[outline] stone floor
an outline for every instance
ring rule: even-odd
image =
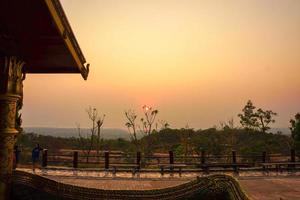
[[[159,189],[168,187],[172,187],[178,185],[188,182],[190,180],[170,179],[162,179],[164,180],[158,179],[138,179],[116,178],[112,179],[110,178],[105,179],[101,178],[84,178],[64,177],[50,176],[46,176],[47,178],[61,182],[74,185],[92,188],[102,189],[109,190],[142,190]]]
[[[257,177],[253,178],[242,178],[238,180],[246,192],[252,200],[299,200],[300,198],[300,177],[262,177],[258,178]]]
[[[94,178],[74,177],[66,176],[68,177],[56,176],[45,176],[48,178],[61,182],[74,185],[87,187],[94,188],[110,190],[142,190],[157,189],[175,186],[181,184],[188,182],[193,179],[179,178],[148,179],[124,178]],[[245,178],[241,177],[239,181],[245,191],[252,200],[296,200],[300,199],[300,177],[288,177],[247,177]]]
[[[156,189],[170,187],[185,183],[196,178],[196,176],[203,176],[203,174],[191,173],[183,173],[180,177],[178,173],[173,175],[166,174],[162,177],[160,173],[151,173],[141,174],[138,176],[134,176],[130,173],[119,172],[116,176],[110,173],[106,174],[103,172],[85,172],[83,171],[79,172],[59,170],[47,171],[36,170],[35,173],[56,181],[79,186],[110,190],[143,190]],[[252,172],[254,173],[241,174],[236,177],[250,198],[254,200],[300,200],[300,176],[299,172],[295,173],[272,173],[266,174],[259,172]],[[32,172],[32,169],[21,169],[25,171]]]

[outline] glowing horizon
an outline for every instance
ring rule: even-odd
[[[242,0],[217,1],[203,0],[166,0],[162,1],[154,0],[97,0],[62,0],[62,4],[81,48],[91,67],[89,80],[85,83],[79,75],[28,75],[24,85],[23,126],[32,126],[75,127],[76,121],[87,127],[88,120],[85,110],[88,106],[94,106],[107,116],[103,127],[125,128],[124,110],[133,109],[140,114],[144,104],[159,110],[158,118],[168,121],[172,127],[184,127],[188,123],[190,127],[205,128],[218,125],[220,121],[226,121],[233,117],[238,126],[237,115],[250,98],[257,107],[273,110],[278,113],[274,127],[288,127],[290,118],[300,111],[300,55],[300,0],[254,0],[250,1]]]

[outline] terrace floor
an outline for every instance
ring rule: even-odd
[[[266,177],[244,178],[240,178],[239,181],[242,186],[246,192],[252,200],[299,200],[300,198],[300,178],[299,176],[297,177]]]
[[[68,184],[87,187],[92,188],[102,189],[109,190],[144,190],[159,189],[168,187],[172,187],[178,185],[188,182],[190,180],[182,179],[184,180],[178,179],[162,179],[164,180],[158,179],[137,179],[119,178],[115,178],[113,179],[109,178],[105,179],[101,178],[85,178],[63,177],[56,177],[50,176],[52,177],[47,177],[47,178]]]
[[[142,174],[138,177],[134,176],[130,173],[119,172],[116,176],[102,172],[86,172],[82,171],[74,173],[69,171],[53,170],[46,171],[37,170],[36,173],[53,180],[64,183],[85,187],[112,190],[146,190],[163,188],[175,186],[189,181],[195,179],[196,176],[201,176],[201,174],[193,173],[184,173],[180,177],[177,173],[172,176],[170,174],[166,174],[162,177],[159,173]],[[253,200],[293,200],[300,199],[300,173],[283,173],[279,174],[275,173],[264,174],[260,172],[249,172],[246,174],[242,174],[236,177],[248,195]],[[20,169],[22,170],[30,172],[30,169]]]

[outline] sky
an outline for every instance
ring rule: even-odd
[[[238,115],[249,98],[257,108],[270,109],[278,113],[274,127],[289,127],[289,121],[300,109],[300,0],[294,0],[98,0],[61,0],[62,4],[75,35],[90,67],[90,74],[88,80],[84,81],[79,74],[47,75],[28,75],[24,85],[23,126],[62,127],[76,127],[77,122],[83,127],[89,127],[89,121],[85,110],[90,106],[97,108],[100,114],[106,114],[104,128],[126,128],[124,110],[133,109],[141,116],[142,106],[147,105],[159,110],[158,118],[166,121],[174,128],[189,126],[195,128],[208,128],[233,118],[237,127],[239,124]]]

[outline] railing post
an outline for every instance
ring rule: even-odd
[[[203,166],[201,166],[204,171],[204,173],[209,174],[209,167],[205,165],[206,161],[206,154],[205,150],[201,150],[201,165]]]
[[[78,168],[78,151],[74,151],[73,156],[73,168]]]
[[[173,151],[169,151],[169,164],[174,164],[174,156]]]
[[[296,157],[295,153],[296,155],[295,149],[291,149],[291,162],[295,162],[296,161],[295,157]],[[296,168],[295,167],[294,163],[292,166],[291,164],[292,169]]]
[[[263,152],[262,153],[262,163],[266,163],[267,159],[266,158],[267,155],[265,151]],[[263,167],[263,171],[266,171],[266,167],[264,165]]]
[[[141,164],[141,152],[137,152],[136,157],[136,162],[138,170],[140,170]]]
[[[169,151],[169,161],[170,167],[170,171],[173,171],[173,166],[172,166],[174,163],[174,156],[173,151]]]
[[[232,163],[235,164],[236,164],[236,151],[232,151]]]
[[[236,151],[232,151],[232,160],[233,168],[234,172],[238,173],[238,168],[236,164],[237,164],[236,155]]]
[[[201,164],[205,164],[205,151],[203,149],[201,152]]]
[[[47,167],[48,155],[48,150],[46,149],[44,149],[42,153],[42,167]]]
[[[295,160],[295,149],[291,149],[291,162],[295,162],[296,158]]]
[[[266,159],[267,161],[266,156],[267,155],[265,151],[263,152],[262,153],[262,162],[265,163],[266,163]]]
[[[104,155],[105,153],[105,170],[108,170],[109,168],[109,151],[105,151]]]

